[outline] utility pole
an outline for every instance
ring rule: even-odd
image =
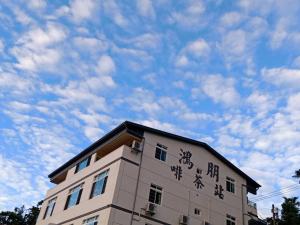
[[[271,209],[272,215],[272,225],[276,225],[277,224],[276,220],[278,219],[278,208],[273,205],[275,204],[272,204],[272,211]]]

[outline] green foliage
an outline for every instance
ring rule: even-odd
[[[32,206],[31,208],[27,209],[26,210],[24,206],[20,207],[17,207],[13,210],[15,211],[1,211],[0,214],[0,225],[35,225],[36,223],[36,221],[40,211],[40,207],[42,203],[42,201],[38,203],[37,206]]]
[[[300,219],[299,208],[300,204],[297,199],[297,197],[288,198],[284,197],[284,201],[282,204],[281,220],[279,224],[280,225],[299,225],[300,223]]]
[[[300,169],[298,170],[296,170],[294,175],[292,176],[295,178],[300,178]]]

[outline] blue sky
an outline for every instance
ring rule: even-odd
[[[0,0],[0,205],[0,209],[9,209],[22,204],[31,205],[43,198],[46,191],[51,185],[46,177],[49,173],[110,130],[126,119],[207,142],[262,185],[260,195],[297,183],[291,176],[300,166],[300,5],[297,0],[242,0],[238,1],[212,0],[188,0],[184,1],[156,0],[119,1],[113,0],[72,0],[68,1],[22,0],[17,1]],[[261,215],[267,215],[273,202],[280,204],[281,197],[260,201]],[[299,192],[289,192],[287,196],[299,196]]]

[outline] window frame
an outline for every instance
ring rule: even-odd
[[[152,203],[158,206],[162,205],[163,189],[161,186],[151,183],[150,186],[149,191],[148,202]],[[153,203],[151,200],[150,202],[150,200],[151,190],[155,192],[155,195]],[[160,199],[159,203],[156,202],[157,198],[157,193],[160,194],[160,198],[159,201]]]
[[[69,193],[67,198],[66,201],[65,205],[64,210],[66,210],[75,206],[79,204],[81,199],[81,196],[83,191],[83,187],[84,183],[82,183],[78,185],[70,189],[69,188]],[[70,201],[74,192],[75,193],[78,192],[76,202],[75,200],[75,204],[71,205],[70,206]],[[78,190],[78,191],[76,190],[77,188]]]
[[[228,214],[226,214],[226,225],[236,225],[236,217],[232,216]]]
[[[159,160],[165,162],[167,161],[167,147],[159,143],[158,142],[155,149],[155,153],[154,157]],[[157,153],[158,149],[160,151],[159,155],[157,158]],[[164,157],[161,156],[164,155]]]
[[[87,157],[82,160],[76,164],[76,166],[74,174],[75,174],[82,170],[86,168],[90,165],[91,159],[91,155]],[[85,167],[81,168],[80,169],[80,164],[82,164],[84,162],[87,161]]]
[[[50,217],[54,214],[53,213],[56,203],[57,197],[55,197],[53,198],[48,201],[46,209],[44,213],[43,219],[47,219],[45,218]],[[49,205],[51,204],[51,209],[50,209]],[[49,213],[50,211],[50,215]]]
[[[82,225],[97,225],[98,224],[98,220],[99,216],[97,215],[92,217],[91,217],[83,220]],[[94,218],[95,221],[93,221]],[[90,220],[92,221],[89,221]]]
[[[233,193],[234,195],[235,191],[235,180],[232,178],[227,176],[226,179],[226,191],[229,192]]]
[[[94,177],[94,179],[90,194],[90,199],[95,198],[95,197],[100,196],[104,194],[106,189],[109,172],[109,168],[108,170],[106,170],[100,173]],[[94,193],[97,182],[100,182],[100,180],[99,180],[102,175],[104,175],[103,179],[104,179],[102,186],[102,189],[100,194],[94,195]]]

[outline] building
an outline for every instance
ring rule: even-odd
[[[158,225],[162,224],[201,225],[259,225],[264,223],[258,219],[256,205],[247,201],[247,193],[255,194],[260,185],[208,145],[201,142],[134,123],[126,121],[74,157],[49,175],[50,181],[57,185],[48,191],[44,200],[38,220],[36,225],[83,225]]]

